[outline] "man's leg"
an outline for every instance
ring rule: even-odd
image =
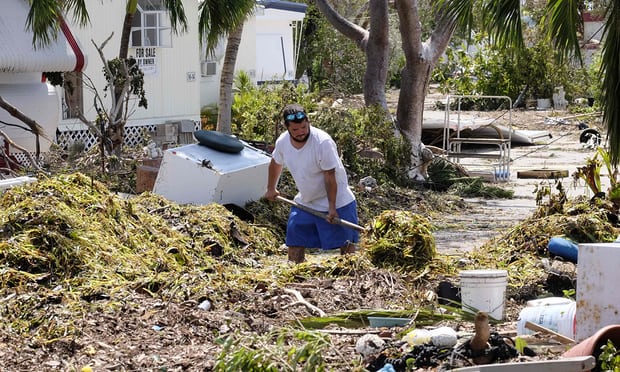
[[[288,247],[288,260],[295,263],[301,263],[305,261],[305,249],[304,247],[294,246],[290,246],[292,247]]]

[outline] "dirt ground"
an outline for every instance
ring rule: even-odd
[[[329,314],[355,309],[395,309],[415,307],[417,300],[406,283],[418,280],[422,289],[426,283],[424,278],[411,278],[406,275],[377,269],[370,271],[360,268],[351,275],[329,280],[297,277],[283,289],[257,278],[253,290],[240,292],[229,291],[224,299],[189,294],[186,301],[179,303],[145,293],[138,293],[120,298],[113,294],[81,301],[85,311],[78,312],[79,318],[67,307],[60,287],[58,297],[50,296],[43,302],[37,302],[32,311],[40,317],[31,330],[16,329],[14,324],[0,323],[0,371],[209,371],[214,369],[218,360],[230,361],[217,367],[226,371],[245,370],[232,364],[233,352],[241,350],[228,343],[229,351],[225,347],[229,336],[252,341],[253,346],[265,355],[291,344],[298,345],[291,353],[301,352],[306,344],[319,345],[318,341],[309,337],[297,339],[292,328],[300,319],[317,314],[313,308],[303,305],[290,290],[296,290],[308,303]],[[466,199],[473,206],[463,214],[451,214],[438,217],[443,228],[435,233],[437,249],[443,254],[458,255],[475,248],[531,215],[536,206],[534,190],[538,184],[549,180],[517,178],[519,170],[544,169],[568,170],[569,177],[562,179],[570,193],[588,193],[583,185],[573,185],[570,174],[595,152],[579,142],[580,130],[575,119],[561,123],[545,119],[571,116],[567,113],[529,110],[515,114],[514,127],[549,131],[551,138],[537,145],[512,147],[511,151],[510,180],[497,185],[516,191],[514,199]],[[399,328],[383,329],[342,329],[338,327],[329,327],[320,334],[329,340],[317,349],[333,371],[361,370],[365,364],[355,349],[356,341],[365,333],[379,334],[388,342],[398,339]],[[18,293],[5,290],[0,301],[0,315],[12,310],[8,304],[17,300],[27,304],[31,299],[29,293]],[[513,336],[518,307],[508,301],[505,322],[493,328]],[[53,327],[66,326],[67,332],[57,334],[55,339],[40,339],[41,327]],[[471,322],[446,323],[463,334],[471,334],[474,326]],[[280,367],[272,370],[302,370],[286,361],[278,360]],[[323,254],[310,259],[325,260]],[[281,335],[281,343],[274,342]],[[263,263],[255,263],[259,269]]]

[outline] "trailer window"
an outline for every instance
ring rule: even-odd
[[[164,5],[162,0],[138,0],[138,10],[134,16],[132,24],[130,46],[133,47],[171,47],[171,29],[168,12]]]

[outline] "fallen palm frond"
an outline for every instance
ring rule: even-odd
[[[367,309],[363,310],[347,311],[330,315],[326,317],[310,317],[299,320],[300,324],[309,329],[322,329],[328,326],[333,325],[348,328],[357,328],[368,327],[370,323],[368,317],[399,318],[411,318],[415,323],[416,327],[433,325],[441,321],[459,319],[459,314],[447,314],[441,313],[428,309],[420,308],[422,309],[402,310],[373,310]]]
[[[376,267],[393,268],[409,271],[421,268],[434,258],[436,254],[435,241],[432,232],[432,226],[427,218],[410,212],[404,211],[387,210],[381,213],[371,224],[371,229],[367,234],[367,239],[363,242],[364,252]]]
[[[514,191],[495,186],[489,185],[483,182],[482,178],[477,177],[475,178],[470,178],[456,179],[450,189],[450,191],[462,196],[490,198],[509,199],[514,196]]]

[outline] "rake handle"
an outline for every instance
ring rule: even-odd
[[[313,209],[303,205],[301,205],[292,200],[290,200],[281,196],[276,196],[276,200],[278,200],[287,203],[315,216],[326,219],[327,214]],[[349,221],[338,218],[334,218],[333,222],[340,225],[353,229],[360,231],[365,231],[368,230],[364,227],[356,224]]]

